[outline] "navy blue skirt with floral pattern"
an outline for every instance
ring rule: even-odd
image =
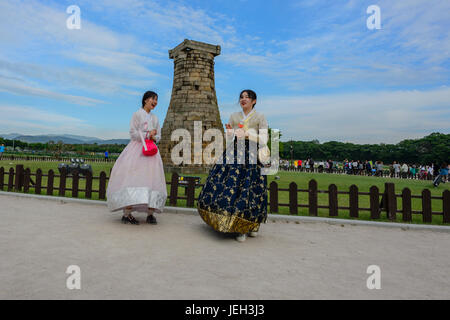
[[[252,145],[254,142],[245,139],[245,148],[238,148],[237,140],[234,141],[233,159],[226,159],[227,151],[224,152],[222,156],[217,162],[211,170],[198,199],[198,210],[200,215],[205,222],[219,232],[230,233],[238,233],[245,234],[253,231],[255,232],[259,230],[260,223],[265,222],[267,218],[267,177],[261,174],[262,163],[254,161],[257,154],[256,145]],[[245,157],[245,161],[238,161],[239,157]]]

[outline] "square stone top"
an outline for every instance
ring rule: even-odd
[[[221,47],[218,45],[213,45],[202,42],[200,42],[192,40],[185,39],[183,42],[173,49],[169,51],[169,58],[171,59],[175,58],[178,54],[179,52],[184,51],[187,49],[193,50],[197,50],[210,53],[216,56],[220,55],[221,51]]]

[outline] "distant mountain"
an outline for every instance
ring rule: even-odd
[[[51,134],[47,135],[38,135],[34,136],[30,135],[25,135],[14,133],[10,134],[0,134],[0,137],[10,140],[18,140],[23,142],[32,143],[46,143],[52,141],[56,142],[61,141],[66,144],[92,144],[97,143],[98,145],[113,144],[128,144],[130,139],[113,139],[105,140],[93,137],[80,136],[76,135],[70,135],[66,134],[60,135]]]
[[[50,134],[45,136],[52,137],[62,137],[70,139],[72,139],[80,141],[88,142],[89,143],[91,141],[96,141],[100,140],[99,138],[82,136],[76,135],[71,135],[67,134],[61,135]]]
[[[5,139],[11,140],[16,138],[17,137],[22,135],[18,133],[12,133],[10,134],[0,134],[0,137],[3,137]]]

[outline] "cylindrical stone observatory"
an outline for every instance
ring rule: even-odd
[[[215,89],[214,66],[214,58],[220,54],[221,50],[220,46],[185,39],[181,44],[169,51],[169,58],[174,60],[174,73],[173,86],[170,104],[164,121],[159,148],[166,171],[193,172],[201,172],[205,170],[207,166],[203,164],[194,164],[194,121],[201,121],[202,127],[202,135],[210,128],[219,129],[223,136],[224,131],[220,116]],[[189,131],[191,136],[191,164],[183,164],[181,167],[174,164],[171,158],[172,148],[180,142],[171,142],[171,133],[177,129],[185,129]],[[202,152],[210,142],[202,142]]]

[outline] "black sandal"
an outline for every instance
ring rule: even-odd
[[[148,217],[147,215],[147,219],[146,222],[150,224],[157,224],[157,220],[156,219],[153,215],[149,215]]]
[[[130,215],[130,216],[127,217],[123,216],[122,219],[122,223],[126,224],[128,223],[132,224],[139,225],[139,221],[135,219],[135,217]]]

